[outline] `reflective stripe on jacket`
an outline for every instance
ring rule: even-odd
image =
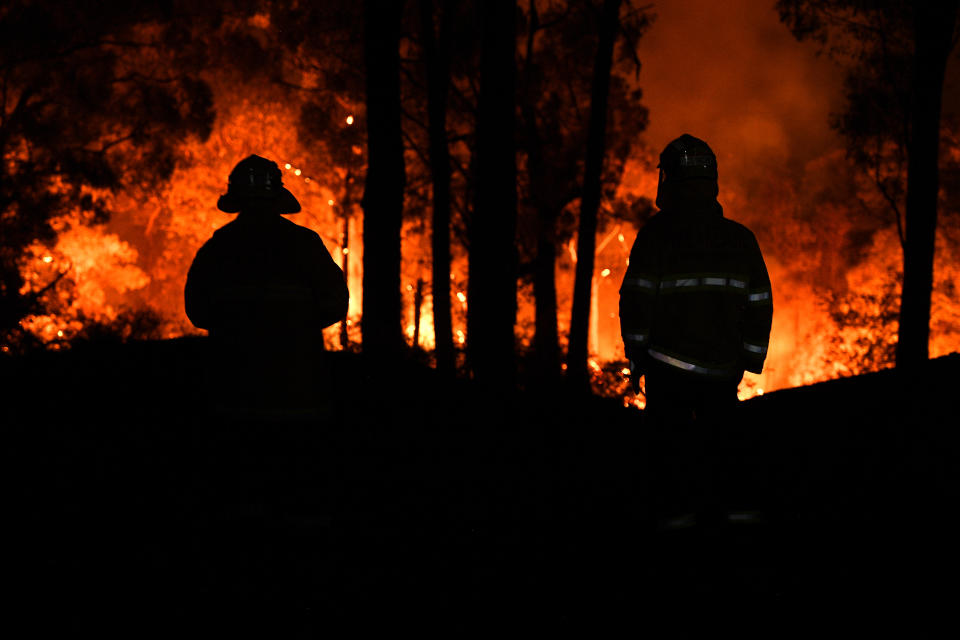
[[[620,310],[621,330],[627,358],[642,364],[655,361],[698,375],[722,378],[740,378],[745,369],[760,374],[767,353],[772,314],[772,290],[760,248],[753,233],[742,225],[723,217],[720,205],[714,202],[713,206],[697,211],[661,211],[648,221],[639,232],[632,249],[628,268],[620,290]]]

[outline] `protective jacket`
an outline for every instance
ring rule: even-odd
[[[275,214],[241,214],[236,220],[218,229],[197,253],[188,274],[185,290],[185,309],[190,320],[198,327],[208,329],[212,334],[244,328],[248,330],[280,329],[291,322],[309,326],[312,331],[317,331],[342,319],[347,313],[348,293],[343,272],[333,260],[318,234]]]
[[[241,213],[236,220],[220,228],[199,250],[188,273],[185,289],[185,311],[194,325],[208,330],[214,350],[211,391],[217,395],[218,407],[242,417],[263,418],[315,416],[325,383],[322,359],[323,345],[322,329],[346,317],[349,296],[343,272],[331,257],[319,235],[274,213]]]
[[[699,376],[721,380],[741,380],[744,370],[760,373],[766,356],[773,312],[771,285],[762,255],[754,234],[744,226],[724,217],[721,205],[712,199],[702,203],[669,202],[641,228],[632,248],[626,273],[620,291],[620,320],[626,355],[633,362],[636,376],[654,367],[667,367]]]

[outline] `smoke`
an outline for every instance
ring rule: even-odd
[[[779,19],[772,0],[733,0],[721,3],[710,0],[675,0],[656,3],[657,21],[640,42],[639,53],[643,64],[639,79],[650,114],[650,125],[645,136],[647,145],[657,153],[671,140],[685,132],[706,140],[717,154],[721,185],[740,193],[772,173],[781,174],[799,171],[811,160],[841,146],[841,142],[829,126],[829,113],[842,107],[842,71],[824,57],[816,57],[814,45],[797,42]],[[732,210],[727,213],[735,218],[748,215],[745,211]]]
[[[721,3],[704,0],[684,0],[656,4],[657,21],[639,45],[643,67],[639,79],[651,118],[644,142],[654,156],[673,138],[686,132],[706,140],[717,154],[720,179],[720,200],[726,216],[746,224],[758,236],[774,286],[775,314],[765,374],[746,377],[746,397],[761,389],[771,390],[853,373],[884,364],[878,359],[867,362],[867,349],[852,349],[851,345],[889,344],[891,327],[869,317],[870,307],[854,291],[870,281],[870,297],[882,282],[894,281],[897,251],[890,243],[881,257],[874,248],[876,232],[885,224],[858,204],[868,190],[845,158],[843,139],[829,126],[831,113],[842,111],[844,70],[825,56],[818,56],[815,43],[799,43],[779,20],[773,0],[733,0]],[[840,301],[864,312],[854,320],[862,331],[847,337],[830,305]],[[889,318],[888,309],[875,317]]]
[[[894,333],[884,295],[896,278],[901,256],[892,220],[876,190],[846,161],[843,141],[829,126],[830,114],[843,109],[843,70],[816,52],[816,45],[798,43],[780,21],[771,0],[689,0],[657,3],[657,20],[639,43],[642,68],[638,78],[650,123],[627,166],[617,195],[656,196],[656,155],[671,140],[685,132],[707,140],[718,156],[721,201],[726,216],[750,226],[761,243],[774,287],[775,318],[765,374],[747,378],[744,396],[867,370],[881,362],[870,354],[885,349]],[[231,167],[250,152],[274,159],[285,169],[284,179],[305,207],[295,220],[319,232],[333,255],[343,259],[343,218],[337,207],[345,195],[342,171],[314,144],[305,145],[297,133],[300,99],[259,81],[239,90],[226,78],[213,79],[218,118],[207,141],[191,141],[184,149],[186,158],[159,193],[114,195],[114,216],[95,242],[64,244],[57,253],[40,246],[24,260],[27,279],[38,290],[55,278],[60,263],[78,265],[84,256],[94,258],[101,268],[84,273],[79,302],[37,320],[36,332],[48,339],[80,330],[80,311],[109,304],[115,309],[149,307],[167,318],[166,337],[193,332],[182,310],[182,285],[193,254],[213,230],[232,219],[214,208]],[[618,291],[635,229],[617,220],[599,236],[590,354],[605,364],[624,359],[617,315]],[[931,348],[935,356],[960,346],[960,314],[954,283],[960,280],[960,225],[953,225],[954,240],[939,239]],[[417,281],[428,278],[428,235],[417,217],[410,216],[404,229],[404,328],[412,341]],[[348,232],[352,333],[359,326],[362,247],[356,203]],[[456,341],[464,343],[466,255],[454,242],[453,291]],[[572,261],[572,245],[563,250],[558,267],[561,335],[566,332],[572,279],[562,274]],[[426,296],[420,334],[422,347],[432,347],[432,321]],[[530,295],[521,291],[521,336],[530,337]],[[946,113],[960,103],[960,82],[948,82]]]

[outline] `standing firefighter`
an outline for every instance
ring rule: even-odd
[[[316,418],[323,410],[323,329],[346,317],[348,293],[343,272],[333,260],[318,234],[281,217],[301,210],[299,202],[282,184],[282,175],[276,163],[253,154],[237,164],[229,177],[228,191],[216,204],[221,211],[239,214],[236,219],[217,230],[199,250],[188,273],[185,291],[185,311],[195,326],[209,330],[214,358],[211,369],[215,412],[243,419],[291,420]]]
[[[748,228],[724,217],[718,197],[716,156],[705,142],[686,133],[669,144],[660,155],[660,176],[656,203],[660,211],[641,228],[633,246],[620,293],[621,330],[635,391],[639,391],[639,377],[646,375],[646,413],[662,448],[656,462],[661,502],[658,508],[661,524],[673,529],[696,523],[697,517],[709,515],[711,477],[708,446],[719,437],[718,428],[728,424],[738,401],[737,388],[745,370],[760,374],[765,359],[772,319],[771,285],[757,240]]]

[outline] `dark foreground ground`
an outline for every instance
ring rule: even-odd
[[[2,427],[8,455],[6,574],[15,594],[6,598],[17,637],[57,637],[71,629],[102,637],[342,637],[366,632],[471,635],[687,636],[798,637],[934,636],[956,605],[956,468],[960,356],[943,357],[909,378],[891,371],[770,394],[741,404],[741,422],[729,431],[729,451],[743,508],[763,510],[767,524],[731,526],[711,535],[692,530],[663,535],[649,526],[650,502],[656,490],[647,473],[651,447],[641,414],[600,398],[574,399],[566,394],[488,398],[465,383],[443,384],[414,364],[377,367],[352,354],[330,354],[338,379],[333,417],[308,428],[232,427],[205,420],[199,361],[203,340],[90,347],[2,363]]]

